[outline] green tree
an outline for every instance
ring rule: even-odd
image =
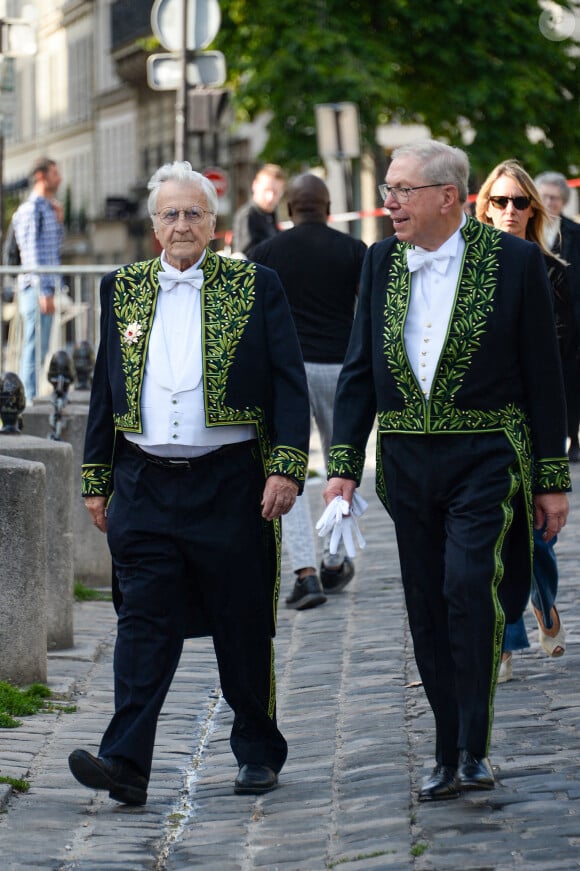
[[[215,46],[225,52],[238,118],[251,120],[261,111],[273,112],[264,158],[294,169],[318,162],[314,108],[317,103],[352,101],[359,106],[363,143],[373,148],[376,124],[395,121],[425,123],[436,137],[464,146],[464,130],[472,131],[473,141],[466,144],[476,176],[481,177],[500,159],[517,156],[532,173],[549,166],[567,172],[577,172],[580,165],[580,144],[577,133],[580,96],[580,57],[570,52],[571,40],[549,41],[539,29],[540,7],[532,0],[436,0],[308,0],[221,0],[222,24]]]

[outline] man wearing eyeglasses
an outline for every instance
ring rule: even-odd
[[[288,750],[285,739],[277,727],[273,649],[279,583],[280,516],[289,511],[304,483],[309,437],[309,400],[299,343],[282,286],[275,272],[248,262],[218,256],[209,249],[216,222],[217,196],[212,184],[185,161],[162,166],[149,181],[149,210],[162,256],[124,267],[103,278],[101,289],[101,339],[94,374],[82,472],[84,502],[96,526],[107,535],[114,566],[118,628],[115,655],[115,712],[101,741],[98,756],[77,748],[68,758],[72,773],[83,786],[104,791],[121,804],[145,804],[158,716],[178,664],[185,636],[212,635],[223,695],[235,714],[229,742],[240,769],[233,788],[236,793],[261,794],[275,787]]]
[[[564,400],[548,278],[538,247],[464,215],[469,169],[464,151],[428,140],[394,150],[381,195],[393,221],[395,236],[371,246],[363,266],[359,302],[349,348],[338,386],[325,501],[341,496],[350,501],[361,477],[367,438],[377,414],[380,457],[376,490],[395,523],[405,597],[417,664],[436,721],[435,767],[419,789],[420,801],[455,799],[462,790],[492,790],[496,781],[488,757],[504,624],[522,611],[530,591],[532,525],[545,526],[547,540],[560,532],[567,519],[570,482],[566,453]]]

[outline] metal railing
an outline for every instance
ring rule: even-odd
[[[38,395],[46,394],[50,389],[45,375],[48,364],[53,353],[58,350],[66,350],[70,353],[77,343],[86,340],[96,349],[99,341],[100,313],[99,290],[101,278],[106,274],[118,268],[119,264],[96,264],[92,265],[73,265],[38,267],[34,269],[12,266],[0,266],[0,371],[19,373],[22,342],[21,322],[18,307],[18,275],[25,274],[35,277],[44,274],[60,276],[60,286],[55,295],[55,308],[48,353],[44,361],[40,361],[40,347],[36,355],[37,365],[36,378]],[[40,328],[35,332],[40,342]]]

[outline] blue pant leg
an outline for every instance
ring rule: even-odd
[[[521,617],[514,623],[506,623],[503,645],[503,651],[512,651],[527,648],[530,646],[523,617]]]
[[[533,606],[542,612],[544,625],[547,629],[551,629],[553,625],[551,617],[551,612],[556,600],[558,585],[558,569],[554,546],[558,538],[556,537],[546,543],[542,537],[542,530],[534,530],[533,579],[531,597]]]
[[[18,293],[18,304],[22,322],[22,348],[20,368],[20,377],[24,386],[27,400],[31,400],[36,394],[36,327],[38,312],[38,293],[36,288],[30,285],[26,288],[21,288]]]
[[[49,349],[50,338],[53,321],[53,315],[41,313],[40,318],[41,351],[40,367],[42,366]]]

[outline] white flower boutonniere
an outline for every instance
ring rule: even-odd
[[[128,325],[125,331],[123,338],[125,342],[129,344],[133,344],[137,342],[143,332],[141,325],[137,322],[133,322]]]

